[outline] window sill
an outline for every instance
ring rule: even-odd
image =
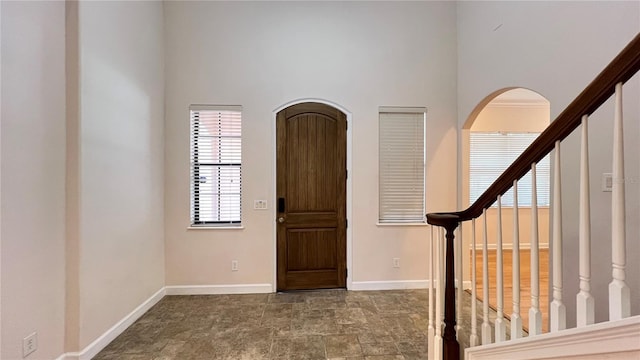
[[[233,226],[211,226],[205,225],[203,226],[189,226],[188,225],[187,230],[243,230],[244,226],[243,225]]]
[[[533,207],[529,205],[528,206],[520,205],[519,205],[518,208],[519,210],[526,209],[530,209]],[[550,206],[548,205],[540,205],[536,208],[541,209],[550,209]],[[502,208],[503,210],[506,209],[512,209],[515,207],[513,206],[504,206],[503,204]],[[488,208],[491,209],[497,209],[497,204],[496,206],[495,204]]]
[[[386,222],[382,223],[377,221],[376,226],[383,227],[402,227],[407,226],[411,227],[418,226],[427,226],[429,225],[425,222]]]

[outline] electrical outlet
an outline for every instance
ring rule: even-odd
[[[234,271],[238,271],[238,260],[232,260],[231,265],[231,270]]]
[[[28,336],[23,339],[23,357],[26,357],[37,350],[37,332],[34,332]]]
[[[393,267],[396,268],[400,268],[400,259],[398,258],[393,258]]]
[[[267,201],[265,200],[254,200],[254,209],[259,210],[266,210],[267,208]]]
[[[602,191],[605,192],[611,192],[612,190],[613,184],[613,180],[612,173],[603,173],[602,176]]]

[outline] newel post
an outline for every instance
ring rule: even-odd
[[[427,214],[427,220],[428,224],[444,227],[446,231],[446,267],[445,271],[446,275],[445,286],[445,317],[444,321],[445,325],[443,337],[443,360],[460,360],[460,349],[456,334],[456,311],[455,288],[454,234],[454,232],[459,223],[459,217],[454,214]]]

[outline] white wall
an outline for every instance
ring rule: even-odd
[[[484,97],[502,88],[516,86],[532,89],[546,97],[551,102],[551,119],[555,118],[640,30],[640,5],[636,2],[463,2],[458,4],[458,122],[462,126],[473,109]],[[605,271],[598,271],[593,274],[596,297],[596,321],[602,321],[607,319],[607,285],[610,280],[610,193],[601,193],[599,180],[602,172],[610,172],[612,130],[611,126],[612,108],[608,103],[605,112],[599,112],[594,116],[590,135],[592,184],[592,263]],[[629,225],[627,229],[628,274],[633,296],[632,313],[640,314],[640,301],[637,294],[640,289],[640,265],[632,259],[640,257],[640,245],[636,240],[640,233],[638,226],[640,216],[639,201],[637,146],[640,134],[638,127],[638,77],[629,86],[625,106],[627,112],[625,138],[627,146],[627,178],[631,180],[627,190],[627,217]],[[578,140],[574,133],[564,144],[562,156],[563,176],[563,212],[565,247],[565,299],[569,325],[575,325],[575,296],[578,284],[577,269],[577,216]]]
[[[490,102],[478,115],[471,126],[470,130],[480,132],[494,132],[498,131],[509,132],[542,132],[549,124],[549,107],[548,103],[535,106],[513,105],[514,106],[502,105],[494,105]]]
[[[456,49],[455,4],[446,2],[406,3],[305,2],[270,3],[166,2],[165,6],[167,95],[165,184],[167,285],[220,284],[272,284],[274,277],[274,137],[274,109],[299,98],[324,99],[343,106],[352,114],[353,167],[349,171],[352,180],[353,214],[349,224],[353,231],[353,268],[348,271],[354,281],[427,279],[427,227],[377,227],[378,106],[427,106],[427,211],[455,209],[456,189],[451,180],[456,178],[456,118]],[[193,104],[238,104],[243,106],[243,230],[189,230],[188,105]],[[253,210],[254,199],[268,199],[270,211]],[[230,272],[231,259],[239,260],[239,272]],[[392,269],[393,257],[401,258],[401,269]]]
[[[2,69],[2,11],[2,7],[0,4],[0,107],[2,102],[2,88],[1,83],[2,75],[1,77]],[[1,284],[2,278],[2,258],[0,254],[0,325],[2,323],[2,288]],[[2,152],[1,149],[2,148],[1,143],[2,116],[2,112],[0,109],[0,160]],[[2,219],[2,215],[1,207],[2,201],[1,190],[0,192],[0,228],[1,230]],[[2,249],[2,232],[0,229],[0,249]],[[0,190],[1,188],[2,180],[2,176],[1,165],[0,167]],[[2,330],[0,326],[0,347],[2,343]]]
[[[65,2],[4,2],[0,3],[1,11],[2,94],[1,185],[2,201],[1,205],[2,269],[1,331],[2,337],[0,359],[22,359],[22,339],[34,331],[38,332],[38,350],[29,358],[40,359],[52,359],[63,353],[65,284],[64,263],[65,219],[65,102],[64,98],[65,80],[64,46],[65,36]]]
[[[77,94],[79,100],[77,169],[78,185],[77,190],[79,211],[77,221],[78,246],[79,346],[81,350],[164,286],[163,187],[164,72],[163,63],[163,5],[159,2],[80,2],[78,11],[79,90]]]

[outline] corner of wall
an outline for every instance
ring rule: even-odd
[[[65,43],[66,67],[66,197],[66,215],[65,270],[66,283],[65,292],[65,335],[64,348],[66,352],[79,350],[79,303],[80,299],[79,288],[79,226],[80,222],[79,195],[80,176],[79,169],[79,108],[80,104],[79,83],[79,62],[78,1],[66,1],[65,6],[65,21],[66,39]]]

